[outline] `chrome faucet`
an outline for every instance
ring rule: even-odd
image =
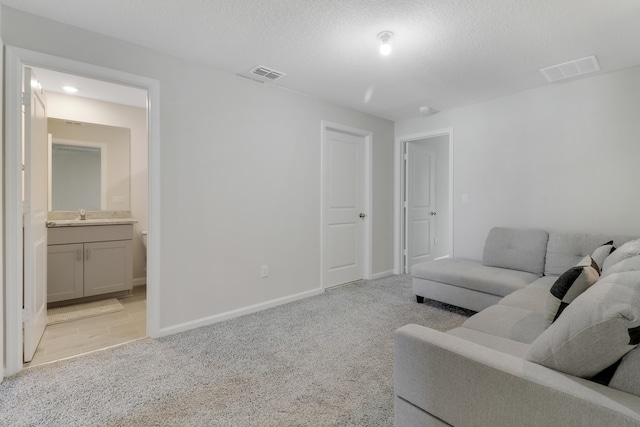
[[[79,219],[82,220],[86,220],[86,213],[85,209],[81,208],[80,210],[79,208]]]

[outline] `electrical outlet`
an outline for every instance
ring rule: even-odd
[[[268,265],[262,265],[261,268],[261,278],[265,278],[268,277],[269,273]]]

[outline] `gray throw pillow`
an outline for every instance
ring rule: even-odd
[[[623,260],[635,256],[640,255],[640,239],[629,241],[618,248],[605,259],[602,270],[603,274],[605,272],[614,265]]]
[[[635,349],[628,353],[623,357],[612,378],[608,385],[613,388],[640,396],[640,348],[636,347]]]
[[[601,273],[601,280],[606,277],[612,274],[625,272],[632,271],[640,271],[640,255],[637,255],[618,262],[609,268],[607,269],[606,273]]]
[[[561,372],[585,378],[590,378],[616,362],[640,343],[640,272],[626,272],[611,275],[592,286],[579,296],[564,310],[563,314],[532,343],[525,355],[525,359]]]
[[[591,256],[593,260],[597,263],[599,270],[602,271],[605,259],[613,252],[616,248],[613,241],[609,241],[595,249]]]
[[[558,278],[552,286],[548,295],[545,307],[545,316],[546,326],[549,326],[558,318],[568,305],[597,281],[599,277],[599,268],[596,262],[590,256],[586,256],[575,266],[569,269]]]

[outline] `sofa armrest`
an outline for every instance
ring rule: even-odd
[[[457,427],[498,425],[529,426],[574,426],[597,425],[640,426],[640,397],[572,376],[566,375],[527,361],[465,340],[458,337],[417,325],[406,325],[395,332],[394,384],[396,396],[416,406],[447,423]]]

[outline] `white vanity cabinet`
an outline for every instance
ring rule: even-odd
[[[119,224],[117,225],[95,225],[48,228],[47,294],[49,303],[122,291],[132,290],[132,250],[133,224]]]

